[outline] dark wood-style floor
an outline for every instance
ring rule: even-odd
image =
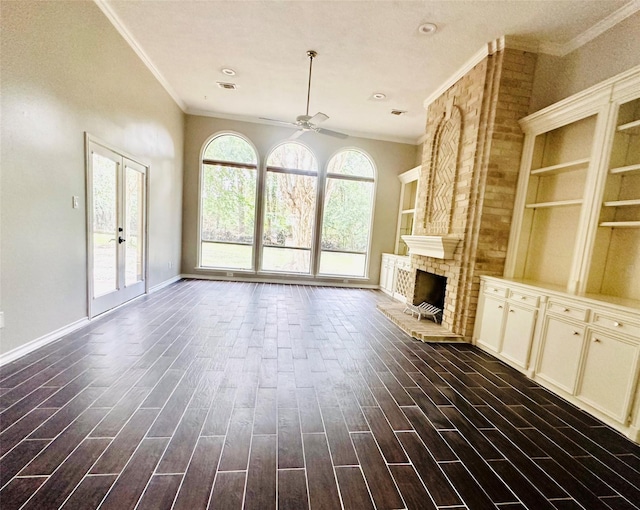
[[[377,291],[262,284],[184,281],[135,302],[1,369],[0,508],[203,509],[415,509],[624,509],[640,507],[640,447],[469,344],[427,345],[409,338],[375,310],[376,302],[388,299]]]

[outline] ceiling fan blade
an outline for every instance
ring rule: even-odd
[[[301,129],[293,133],[288,139],[288,140],[292,140],[296,139],[306,132],[305,130]]]
[[[297,124],[293,122],[285,121],[277,119],[268,118],[260,117],[259,119],[286,125],[290,126],[292,125],[296,126]]]
[[[316,125],[316,126],[329,119],[329,116],[321,112],[318,112],[312,117],[308,120],[309,124]]]
[[[349,135],[342,133],[322,128],[318,128],[314,130],[321,134],[332,136],[338,138],[345,139],[349,137]]]

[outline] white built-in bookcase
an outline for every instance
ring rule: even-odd
[[[616,299],[640,301],[640,67],[520,120],[525,140],[505,273],[505,277],[553,286],[573,294],[601,295],[603,300]]]

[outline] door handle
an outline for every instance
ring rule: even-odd
[[[118,239],[119,244],[121,244],[127,240],[125,239],[121,236],[119,236]]]

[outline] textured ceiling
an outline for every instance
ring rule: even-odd
[[[570,48],[597,24],[628,4],[628,0],[403,1],[324,1],[318,0],[274,1],[213,0],[205,1],[178,0],[144,1],[95,0],[119,28],[138,47],[172,94],[187,112],[257,121],[260,116],[292,121],[305,110],[308,66],[307,49],[317,50],[319,56],[314,60],[310,115],[322,110],[331,118],[322,127],[370,137],[415,143],[424,131],[426,113],[422,103],[488,42],[505,35],[513,36],[551,48]],[[439,31],[429,36],[420,34],[417,27],[424,22],[436,22]],[[217,81],[237,83],[237,91],[217,88]],[[224,67],[232,67],[238,74],[230,78],[219,71]],[[387,95],[384,101],[373,101],[370,96],[377,91]],[[407,114],[397,117],[389,114],[392,109],[406,110]]]

